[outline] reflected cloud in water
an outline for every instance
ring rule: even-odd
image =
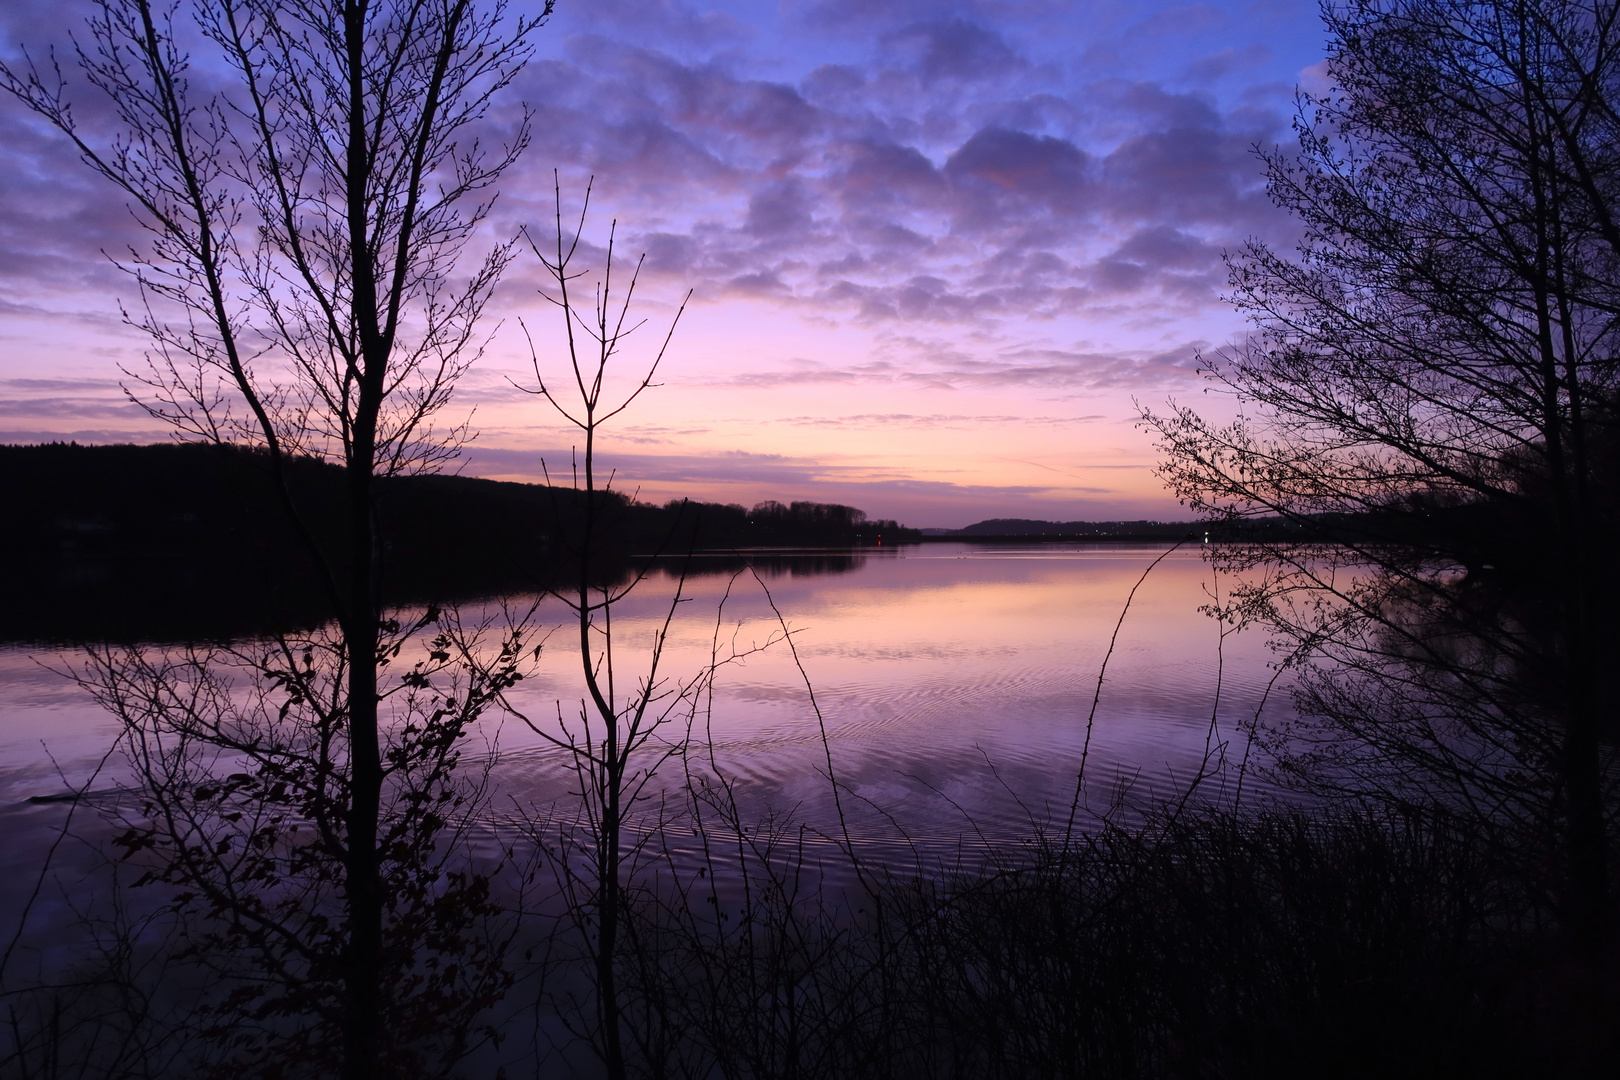
[[[713,761],[732,778],[750,810],[786,812],[825,830],[834,815],[826,759],[804,678],[814,687],[855,834],[893,839],[896,824],[915,838],[952,842],[965,835],[1028,836],[1032,825],[1065,817],[1083,754],[1095,809],[1122,783],[1143,795],[1173,791],[1196,773],[1210,737],[1236,760],[1273,674],[1263,639],[1241,632],[1220,643],[1216,623],[1198,610],[1227,588],[1192,548],[1171,552],[1139,588],[1108,664],[1088,749],[1087,718],[1109,640],[1131,588],[1164,547],[1151,545],[981,545],[942,543],[892,549],[710,553],[689,558],[684,583],[674,561],[665,561],[613,616],[619,678],[638,676],[678,583],[685,599],[670,631],[659,675],[686,681],[701,672],[717,646],[746,650],[781,629],[772,605],[786,617],[798,655],[779,644],[723,669],[703,710],[664,729],[667,740],[691,734],[701,744],[693,763]],[[95,764],[117,731],[80,690],[54,671],[72,661],[72,649],[11,647],[0,651],[0,801],[9,806],[62,788],[51,757],[72,777]],[[561,756],[519,723],[490,714],[483,733],[502,747],[497,776],[504,800],[563,808],[573,785]],[[550,637],[534,673],[513,690],[512,702],[533,718],[572,714],[583,695],[578,660],[564,632]],[[561,628],[569,619],[561,605],[547,600],[536,609],[540,625]],[[487,601],[462,604],[464,620],[491,610]],[[1288,709],[1286,694],[1271,694],[1268,715]]]

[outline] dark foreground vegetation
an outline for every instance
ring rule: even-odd
[[[756,874],[746,898],[715,916],[689,890],[670,900],[649,895],[639,904],[628,968],[643,1075],[766,1077],[1447,1077],[1604,1076],[1620,1061],[1620,1042],[1612,1021],[1620,996],[1611,956],[1560,950],[1544,913],[1482,858],[1467,828],[1450,821],[1349,812],[1161,811],[1126,827],[1101,826],[1070,847],[1047,836],[971,870],[883,873],[838,906],[803,896],[792,867]]]
[[[1048,834],[959,863],[874,866],[807,839],[800,822],[745,820],[728,803],[715,784],[642,846],[641,873],[626,885],[617,972],[624,1075],[637,1077],[824,1078],[1426,1077],[1607,1078],[1620,1063],[1620,985],[1613,951],[1570,951],[1538,898],[1494,865],[1466,823],[1417,813],[1256,811],[1164,807],[1124,824],[1097,823],[1070,843]],[[227,953],[192,951],[208,941],[195,912],[168,911],[96,925],[103,950],[30,995],[8,995],[6,1067],[16,1077],[325,1076],[334,1050],[286,1009],[246,1012],[223,992],[250,1000],[254,981]],[[500,955],[462,958],[486,969],[505,998],[446,1002],[436,1017],[408,1008],[427,982],[391,1000],[389,1054],[398,1076],[487,1075],[600,1076],[601,1021],[582,985],[590,935],[548,886],[549,901],[509,890],[517,878],[495,868]],[[197,964],[216,972],[205,992],[186,987]]]

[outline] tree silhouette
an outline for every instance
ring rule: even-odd
[[[476,130],[529,54],[528,37],[551,10],[509,19],[505,4],[454,0],[195,0],[159,7],[146,0],[99,0],[66,73],[56,59],[0,68],[4,87],[72,140],[86,165],[121,191],[148,238],[121,258],[140,296],[124,317],[151,338],[146,367],[127,371],[129,396],[185,438],[263,449],[284,509],[316,561],[337,629],[248,647],[153,655],[141,650],[93,652],[84,678],[123,721],[144,810],[122,839],[213,922],[213,943],[244,947],[255,961],[240,977],[236,1006],[302,1038],[315,1062],[341,1059],[346,1076],[400,1075],[419,1066],[408,999],[428,985],[446,1002],[465,975],[475,998],[492,991],[493,969],[469,970],[468,916],[480,912],[482,883],[448,876],[440,860],[456,810],[474,795],[456,768],[460,737],[501,680],[517,677],[518,633],[506,633],[477,664],[463,663],[478,639],[433,609],[396,618],[380,602],[383,545],[374,525],[378,478],[435,469],[454,456],[468,429],[440,421],[458,379],[479,354],[478,319],[514,249],[500,243],[458,281],[458,258],[490,211],[495,183],[529,142],[527,114],[493,147]],[[322,543],[286,480],[291,457],[331,459],[343,466],[343,526],[336,542]],[[76,92],[100,98],[117,120],[110,134],[85,127],[70,104]],[[445,964],[428,964],[416,948],[442,946]]]
[[[1609,0],[1358,0],[1327,6],[1329,90],[1299,94],[1298,153],[1262,152],[1272,199],[1304,227],[1295,259],[1254,240],[1228,258],[1233,301],[1255,324],[1248,338],[1208,359],[1208,374],[1240,404],[1235,423],[1211,424],[1187,407],[1144,418],[1161,440],[1164,475],[1186,503],[1219,519],[1285,515],[1310,542],[1266,540],[1224,549],[1217,557],[1253,575],[1235,603],[1280,634],[1301,675],[1306,721],[1278,735],[1285,764],[1338,792],[1380,795],[1410,804],[1438,802],[1473,819],[1519,868],[1528,889],[1547,890],[1568,927],[1595,934],[1609,906],[1608,859],[1614,793],[1604,740],[1614,736],[1612,581],[1620,304],[1620,6]]]

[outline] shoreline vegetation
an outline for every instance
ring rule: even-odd
[[[315,625],[329,608],[317,566],[280,503],[263,454],[206,444],[90,445],[0,445],[0,501],[11,509],[13,525],[0,534],[0,555],[27,572],[15,574],[11,601],[0,614],[0,640],[213,640]],[[599,492],[596,575],[613,580],[655,560],[673,563],[694,552],[708,556],[687,572],[712,573],[820,557],[814,568],[835,572],[851,550],[886,548],[936,541],[1033,542],[1054,540],[1179,541],[1195,536],[1196,523],[1065,523],[992,521],[933,535],[838,504],[764,502],[753,507],[697,502],[641,503],[616,492]],[[439,474],[388,478],[380,483],[377,510],[385,599],[391,603],[439,603],[545,590],[572,573],[567,541],[579,531],[584,502],[572,488]],[[345,541],[340,468],[335,465],[301,459],[287,463],[290,486],[322,544],[337,551]]]
[[[22,571],[13,575],[11,602],[0,611],[0,641],[149,640],[215,640],[315,625],[329,606],[317,567],[279,502],[263,455],[232,447],[201,444],[101,445],[0,445],[0,502],[8,507],[14,523],[0,534],[0,555]],[[657,505],[602,491],[598,574],[612,579],[659,558],[669,563],[693,552],[736,559],[705,559],[688,572],[708,573],[824,555],[817,568],[834,572],[850,550],[934,543],[1240,543],[1263,539],[1299,539],[1312,527],[1282,518],[1217,522],[985,520],[959,529],[915,529],[838,504],[764,502],[754,507],[678,501]],[[380,485],[377,513],[384,568],[383,593],[389,603],[438,603],[544,590],[571,571],[565,540],[579,529],[583,501],[571,488],[439,474],[387,478]],[[289,481],[321,540],[335,551],[345,540],[340,467],[312,460],[289,461]],[[1315,524],[1323,539],[1377,533],[1372,520],[1323,520]]]
[[[280,503],[264,455],[228,446],[181,444],[83,446],[57,443],[0,447],[0,498],[13,512],[14,525],[0,534],[0,555],[29,572],[15,575],[14,599],[0,615],[0,640],[212,640],[310,626],[324,621],[330,606],[317,564]],[[585,500],[571,488],[436,474],[381,479],[376,508],[384,601],[391,604],[444,603],[505,594],[544,592],[574,572],[568,543],[580,530]],[[603,490],[596,494],[597,536],[593,575],[612,581],[653,560],[680,559],[692,551],[837,550],[918,542],[920,533],[836,504],[764,502],[755,507],[676,501],[659,506]],[[341,551],[346,541],[341,467],[305,458],[286,462],[289,486],[321,547]],[[712,561],[694,572],[719,572],[730,567]]]

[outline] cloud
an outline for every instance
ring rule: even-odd
[[[172,430],[161,427],[149,426],[142,428],[12,428],[0,427],[0,443],[16,445],[43,444],[57,442],[78,442],[91,445],[130,444],[142,445],[171,441]]]
[[[534,112],[534,146],[508,177],[475,248],[551,220],[554,168],[572,206],[595,175],[593,243],[605,241],[607,219],[619,220],[618,252],[646,252],[644,287],[659,296],[694,289],[705,313],[728,318],[728,303],[793,324],[840,328],[848,355],[801,364],[779,334],[747,340],[751,371],[728,378],[723,357],[713,369],[712,387],[1027,391],[1035,400],[1186,384],[1203,337],[1219,337],[1232,318],[1218,297],[1225,277],[1218,254],[1252,236],[1287,240],[1292,226],[1267,200],[1251,146],[1287,135],[1284,97],[1302,56],[1240,25],[1284,18],[1240,3],[1079,5],[1048,0],[819,0],[717,8],[687,0],[607,0],[563,7],[537,39],[539,52],[477,134],[490,143],[511,137],[525,104]],[[91,176],[67,144],[9,99],[0,100],[0,317],[117,320],[111,297],[133,291],[102,255],[147,242],[117,193]],[[19,0],[0,15],[0,38],[60,43],[84,13],[79,5]],[[489,313],[498,318],[531,308],[543,276],[526,253],[513,267]],[[43,414],[17,428],[71,427],[76,388],[30,390]],[[806,483],[855,482],[790,461],[730,463],[727,467]],[[901,425],[948,424],[973,412],[897,400],[883,403]],[[75,109],[93,135],[105,134],[110,107],[85,94]],[[467,384],[462,400],[498,403],[516,399],[499,385]],[[647,429],[631,437],[677,444],[690,435]],[[684,476],[704,474],[699,464],[656,458]],[[85,410],[119,408],[85,394]]]
[[[946,78],[963,81],[993,79],[1025,68],[1029,63],[1014,51],[1001,36],[993,31],[959,17],[911,25],[884,36],[883,43],[886,53],[908,54],[911,64],[927,85]]]
[[[759,388],[811,385],[889,384],[902,387],[928,387],[942,389],[1003,388],[1044,388],[1070,391],[1111,389],[1140,390],[1185,386],[1197,376],[1198,358],[1210,345],[1201,339],[1158,351],[1116,352],[1020,346],[980,352],[949,348],[948,344],[923,336],[891,340],[892,351],[901,359],[838,366],[802,361],[789,368],[751,371],[717,380],[718,385]],[[1095,414],[1081,419],[1097,419]]]
[[[761,237],[798,237],[810,232],[813,226],[812,213],[816,203],[804,181],[796,177],[770,183],[754,191],[749,199],[747,216],[743,228],[754,235]]]
[[[1002,364],[983,375],[988,380],[1002,382],[1031,382],[1068,387],[1083,387],[1095,390],[1109,388],[1156,388],[1188,383],[1197,373],[1199,355],[1208,348],[1208,343],[1195,340],[1158,352],[1130,354],[1110,354],[1051,349],[1029,349],[1016,351],[1004,358]]]
[[[671,0],[594,0],[589,4],[566,5],[554,19],[557,29],[566,32],[584,28],[642,42],[654,42],[701,51],[744,44],[755,36],[754,28],[729,13],[701,8]]]
[[[1033,214],[1071,216],[1085,207],[1091,183],[1089,156],[1067,140],[992,127],[977,132],[947,159],[944,171],[966,203],[958,221],[965,227],[999,227],[1013,219]]]
[[[1170,229],[1211,250],[1276,223],[1248,148],[1281,121],[1247,109],[1225,113],[1209,98],[1175,92],[1150,79],[1079,82],[1029,58],[1030,29],[987,5],[813,3],[789,13],[806,31],[805,54],[838,53],[837,61],[780,65],[774,75],[742,50],[762,48],[758,25],[669,0],[617,1],[576,15],[560,14],[542,34],[546,50],[513,87],[535,109],[536,148],[506,183],[494,230],[545,219],[553,165],[575,177],[598,175],[598,203],[626,222],[626,246],[648,252],[648,273],[681,278],[705,296],[766,297],[867,322],[989,324],[1174,296],[1177,303],[1216,305],[1220,275],[1137,257],[1121,247],[1133,235]],[[14,282],[13,301],[46,282],[102,290],[116,277],[98,255],[143,240],[121,203],[90,181],[68,147],[10,104],[0,109],[7,169],[0,169],[0,252]],[[1220,13],[1197,5],[1138,20],[1132,34],[1186,33],[1188,20],[1214,20]],[[1265,47],[1235,46],[1200,60],[1207,77],[1265,63]],[[1036,5],[1035,22],[1069,17]],[[828,51],[815,37],[850,43]]]
[[[1229,234],[1232,226],[1261,226],[1276,213],[1264,194],[1259,166],[1250,150],[1254,139],[1212,127],[1177,127],[1135,136],[1122,143],[1102,163],[1103,174],[1110,193],[1109,212],[1118,221],[1215,227]]]
[[[790,487],[813,484],[830,476],[855,475],[868,471],[856,466],[830,464],[813,459],[771,454],[731,451],[715,454],[637,454],[612,450],[611,454],[617,475],[632,479],[655,477],[663,484],[690,485],[697,489],[711,483],[764,482]],[[543,474],[542,462],[551,469],[570,460],[569,450],[520,450],[486,447],[475,444],[464,452],[465,470],[470,475],[518,475],[538,477]]]
[[[122,418],[147,422],[150,417],[141,407],[128,400],[119,382],[113,379],[95,378],[11,377],[0,379],[0,416],[15,421],[21,417],[38,420]]]
[[[803,416],[783,418],[780,422],[797,426],[868,429],[875,427],[944,428],[967,428],[983,425],[1066,425],[1092,422],[1106,418],[1100,414],[1077,416],[1039,416],[1003,414],[935,414],[921,415],[901,413],[857,414],[843,416]]]
[[[736,498],[741,500],[814,498],[820,501],[841,501],[883,516],[909,512],[913,523],[921,513],[936,519],[974,513],[964,507],[998,507],[1010,514],[1060,500],[1074,501],[1085,496],[1118,496],[1117,488],[1074,483],[1071,476],[1050,485],[1011,484],[1003,485],[912,477],[866,463],[854,464],[785,455],[736,452],[709,455],[624,453],[611,452],[620,490],[633,492],[656,480],[655,500],[708,491],[710,498]],[[542,460],[555,476],[557,463],[569,461],[568,451],[494,449],[475,445],[464,454],[463,474],[510,479],[538,479],[543,475]]]
[[[909,209],[937,204],[947,197],[949,187],[946,176],[916,147],[875,138],[841,141],[829,148],[829,157],[837,166],[827,186],[843,205],[847,213],[857,218],[875,214],[886,208]]]
[[[1130,36],[1140,39],[1154,40],[1175,36],[1199,36],[1222,28],[1228,21],[1226,14],[1217,5],[1206,3],[1173,4],[1151,13],[1130,28]]]
[[[919,18],[928,6],[881,4],[800,8],[801,22],[834,35],[835,23],[889,28],[859,37],[867,57],[806,66],[798,77],[760,78],[729,53],[694,59],[667,48],[622,45],[600,22],[525,80],[542,102],[543,129],[577,159],[602,175],[605,197],[644,233],[631,238],[648,250],[651,271],[683,276],[703,295],[770,296],[868,321],[983,321],[1049,313],[1058,305],[1121,302],[1136,262],[1101,264],[1129,233],[1162,225],[1191,233],[1213,248],[1275,224],[1249,146],[1281,128],[1281,119],[1242,105],[1225,114],[1212,100],[1144,80],[1056,85],[1006,37],[967,7]],[[1216,304],[1219,276],[1184,275],[1164,282],[1179,302]],[[982,88],[970,75],[1007,76],[1021,72],[1043,86]],[[1230,57],[1232,64],[1263,62],[1264,49]],[[923,93],[929,79],[952,83],[949,93]],[[1214,17],[1199,7],[1168,19]],[[1051,253],[1043,263],[1026,257],[1032,248]]]
[[[727,293],[748,297],[784,295],[790,291],[774,271],[758,271],[748,274],[738,275],[724,284]]]
[[[41,129],[41,123],[9,96],[0,99],[0,147],[4,147],[5,167],[0,169],[0,281],[12,296],[47,296],[67,289],[104,288],[127,279],[110,265],[104,251],[119,254],[141,239],[138,225],[126,207],[127,199],[111,185],[92,176],[62,139]]]
[[[126,401],[118,402],[86,397],[51,397],[22,400],[13,399],[0,404],[0,417],[13,422],[23,418],[38,420],[60,420],[127,419],[146,422],[150,417],[142,408]]]
[[[1155,225],[1138,230],[1114,251],[1098,261],[1092,271],[1091,282],[1101,291],[1111,293],[1138,292],[1156,287],[1163,295],[1187,297],[1195,301],[1206,296],[1224,281],[1219,252],[1208,242],[1167,225]]]
[[[1272,59],[1272,51],[1261,43],[1251,43],[1241,47],[1228,47],[1200,58],[1188,66],[1187,77],[1201,83],[1213,82],[1230,75],[1255,69]]]

